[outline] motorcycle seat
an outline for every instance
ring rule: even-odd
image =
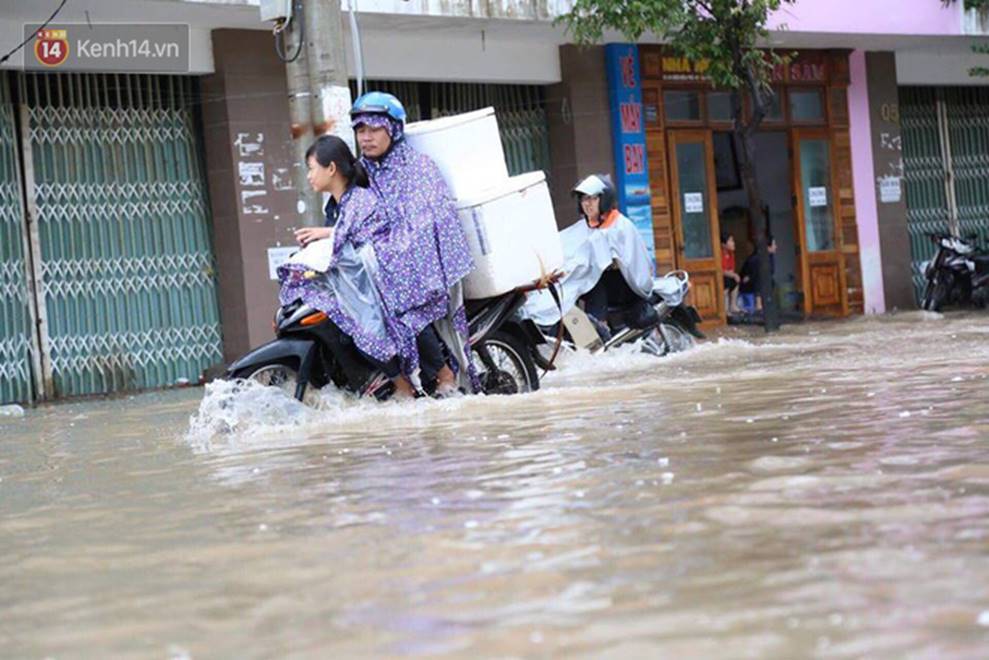
[[[989,253],[984,255],[978,255],[971,258],[975,265],[975,272],[980,275],[989,274]]]

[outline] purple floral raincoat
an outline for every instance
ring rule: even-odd
[[[377,195],[369,189],[351,186],[342,197],[338,205],[327,204],[328,223],[334,226],[333,249],[329,267],[325,273],[314,273],[307,265],[289,262],[279,267],[278,274],[281,282],[280,301],[283,306],[299,298],[306,304],[327,314],[340,329],[352,338],[359,350],[384,363],[397,354],[405,361],[417,359],[416,355],[403,354],[401,336],[403,332],[397,318],[389,310],[383,298],[374,255],[378,245],[386,242],[389,231],[387,219],[381,209]],[[368,244],[375,249],[366,251]]]
[[[386,155],[376,161],[362,156],[361,161],[369,173],[372,188],[379,196],[389,223],[389,239],[376,247],[382,274],[382,290],[389,309],[393,311],[406,331],[401,355],[415,352],[415,337],[429,324],[445,319],[451,320],[465,347],[458,358],[462,373],[469,371],[476,387],[469,358],[467,317],[461,300],[451,300],[451,288],[459,293],[458,283],[472,270],[474,265],[452,195],[437,166],[429,157],[416,151],[403,138],[403,126],[380,115],[362,114],[355,117],[353,123],[355,127],[361,124],[389,128],[393,146]]]

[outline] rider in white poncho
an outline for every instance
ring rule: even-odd
[[[577,199],[581,220],[560,232],[564,255],[564,275],[560,284],[562,307],[564,315],[581,299],[586,312],[602,325],[606,323],[609,305],[628,308],[630,325],[637,325],[636,321],[646,322],[649,316],[648,303],[654,285],[652,265],[646,246],[634,224],[616,208],[614,189],[607,175],[591,175],[579,182],[572,192]],[[522,313],[540,326],[552,326],[561,320],[560,308],[547,291],[531,294]]]

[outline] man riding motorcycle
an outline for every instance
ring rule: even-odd
[[[579,302],[583,303],[585,312],[592,318],[603,341],[610,337],[612,330],[608,325],[608,307],[622,307],[625,324],[641,330],[658,322],[655,310],[649,301],[654,285],[651,262],[645,244],[633,223],[616,208],[615,190],[608,175],[594,174],[582,179],[571,191],[578,202],[579,221],[559,233],[564,252],[564,275],[560,284],[561,300],[559,305],[547,292],[532,295],[523,312],[538,325],[549,328],[558,323],[563,315]]]
[[[405,354],[418,354],[424,364],[438,364],[435,375],[438,390],[476,389],[468,342],[467,319],[463,302],[461,281],[473,268],[473,262],[452,195],[436,164],[428,157],[418,152],[404,139],[405,110],[398,98],[383,92],[369,92],[356,100],[350,114],[362,154],[360,160],[369,175],[371,188],[378,196],[388,220],[389,243],[379,249],[386,303],[397,315],[404,330]],[[407,372],[415,386],[416,375]]]

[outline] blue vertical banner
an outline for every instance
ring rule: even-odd
[[[647,247],[655,269],[655,250],[647,158],[645,125],[643,115],[641,78],[637,45],[631,44],[607,44],[605,50],[615,167],[619,207],[638,229]]]

